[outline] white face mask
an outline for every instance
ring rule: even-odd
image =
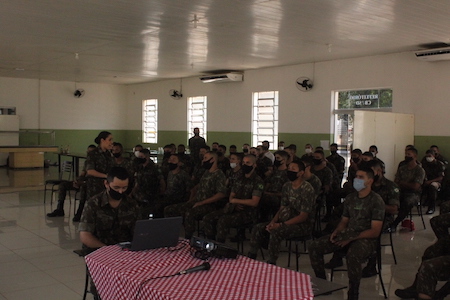
[[[139,157],[140,151],[135,151],[134,154],[136,157]]]
[[[434,158],[429,156],[426,157],[427,162],[433,162],[434,160]]]
[[[375,156],[376,158],[376,152],[371,152],[374,158]]]
[[[285,149],[284,148],[283,146],[279,146],[278,149],[279,150],[281,151]]]
[[[230,163],[230,166],[233,170],[237,165],[237,163]]]
[[[305,151],[305,153],[309,153],[308,154],[312,152],[312,149],[310,148],[306,148]]]

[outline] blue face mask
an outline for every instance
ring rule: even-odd
[[[355,190],[359,192],[360,191],[364,189],[365,187],[365,181],[363,179],[355,178],[353,182],[353,186]]]

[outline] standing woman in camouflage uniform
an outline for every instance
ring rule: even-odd
[[[111,133],[106,131],[101,131],[94,141],[99,146],[94,150],[89,153],[86,162],[87,181],[86,184],[87,193],[86,197],[89,199],[97,194],[101,192],[105,189],[104,182],[106,178],[108,173],[114,164],[114,160],[111,151],[113,147],[113,138]]]

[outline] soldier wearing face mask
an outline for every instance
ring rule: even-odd
[[[132,197],[137,201],[142,208],[144,216],[148,216],[160,196],[165,190],[165,182],[161,171],[155,163],[150,159],[150,152],[147,148],[140,151],[138,159],[139,164],[136,173],[135,185],[131,193]]]
[[[423,184],[423,192],[426,196],[425,204],[429,206],[428,207],[427,214],[433,214],[435,210],[435,204],[437,197],[438,190],[440,189],[442,180],[443,180],[445,167],[442,162],[435,158],[434,152],[431,150],[427,150],[425,158],[423,160],[422,166],[425,171],[426,178]]]
[[[410,148],[405,151],[405,158],[406,164],[399,168],[396,173],[394,182],[400,187],[400,205],[398,214],[391,226],[391,230],[395,231],[398,225],[408,214],[411,208],[419,202],[422,189],[421,188],[425,178],[425,171],[417,162],[417,156],[418,152],[416,148]]]
[[[317,149],[313,154],[313,160],[312,158],[313,165],[311,168],[311,172],[317,176],[320,180],[322,185],[322,192],[326,198],[326,214],[324,217],[323,222],[327,222],[331,214],[334,205],[333,200],[332,194],[333,190],[333,172],[327,167],[323,151]]]
[[[315,273],[316,277],[326,279],[326,275],[324,261],[324,255],[341,249],[346,252],[346,256],[349,282],[348,300],[357,300],[359,297],[359,287],[362,273],[361,266],[364,261],[376,250],[377,240],[381,232],[385,211],[385,206],[384,202],[380,196],[370,189],[374,179],[374,174],[372,169],[362,169],[357,171],[354,181],[354,187],[356,191],[345,198],[342,218],[339,224],[332,234],[324,236],[311,242],[308,250],[312,267]]]
[[[244,155],[249,154],[250,150],[250,148],[251,148],[249,144],[245,143],[246,144],[243,144],[242,148]]]
[[[187,201],[190,194],[190,190],[192,187],[192,182],[189,177],[188,173],[182,168],[183,164],[182,156],[178,154],[172,154],[168,160],[169,172],[167,181],[167,185],[164,193],[160,199],[155,205],[154,214],[155,217],[164,217],[164,208],[170,205],[181,203]]]
[[[129,184],[130,188],[127,192],[129,193],[131,190],[132,185],[133,187],[134,181],[135,166],[133,163],[129,158],[123,156],[123,147],[121,143],[114,142],[113,144],[112,153],[114,157],[114,166],[121,167],[125,168],[129,174],[129,178],[130,180]]]
[[[205,235],[209,238],[224,243],[230,228],[236,227],[253,222],[254,222],[257,216],[257,207],[264,188],[264,184],[262,180],[256,173],[256,158],[252,155],[247,155],[243,158],[242,169],[244,175],[241,180],[236,181],[231,188],[231,192],[229,196],[228,201],[224,209],[217,210],[207,215],[203,218]]]
[[[275,153],[274,170],[270,176],[265,180],[265,186],[264,193],[261,200],[260,209],[260,220],[263,222],[267,221],[270,217],[274,216],[279,209],[280,205],[282,188],[285,183],[289,181],[287,174],[287,167],[286,163],[288,159],[289,155],[286,151],[277,151]]]
[[[201,147],[199,151],[199,160],[197,164],[193,168],[191,176],[192,186],[194,186],[198,184],[201,178],[206,170],[203,166],[203,159],[205,154],[210,150],[209,146],[205,145],[206,146]]]
[[[219,145],[216,152],[218,157],[218,167],[225,175],[230,168],[230,161],[226,156],[226,149],[227,149],[225,145]]]
[[[303,159],[312,158],[314,150],[313,146],[310,144],[306,144],[305,147],[305,154],[300,158]]]
[[[232,153],[230,156],[230,168],[225,174],[227,179],[226,182],[227,191],[227,195],[228,197],[231,191],[231,186],[233,186],[236,181],[242,179],[240,178],[244,175],[241,167],[242,163],[242,160],[244,155],[241,153]]]
[[[104,185],[105,189],[102,193],[98,194],[87,201],[83,211],[78,229],[80,233],[80,239],[87,252],[89,252],[107,245],[113,245],[122,242],[128,242],[132,241],[135,224],[140,217],[139,209],[137,203],[131,198],[125,194],[129,184],[128,173],[124,168],[118,167],[113,167],[108,173]],[[98,297],[95,287],[91,280],[91,292]]]
[[[206,170],[199,183],[199,184],[192,189],[190,197],[188,201],[184,203],[167,206],[164,210],[164,217],[185,216],[184,224],[185,230],[185,237],[190,240],[196,228],[197,221],[202,219],[205,215],[224,206],[222,200],[226,195],[226,178],[223,172],[218,168],[217,163],[218,158],[217,153],[210,151],[204,155],[203,162],[203,166]]]
[[[305,236],[311,233],[312,229],[312,218],[314,214],[315,196],[314,188],[303,178],[305,167],[302,162],[295,162],[288,165],[287,175],[290,181],[284,184],[282,188],[282,195],[281,206],[270,222],[260,223],[253,227],[252,231],[251,246],[248,257],[255,259],[258,251],[264,242],[264,240],[268,241],[269,259],[267,263],[276,264],[279,254],[282,240],[294,237]]]
[[[335,143],[334,143],[330,145],[330,149],[331,155],[327,157],[326,156],[326,160],[334,165],[336,169],[340,181],[338,182],[342,183],[344,173],[345,169],[345,160],[342,156],[337,153],[338,147],[339,146]]]
[[[400,192],[398,186],[392,181],[384,177],[384,171],[382,165],[377,161],[373,160],[366,165],[374,171],[374,181],[371,188],[374,192],[381,196],[385,204],[385,215],[383,225],[383,230],[387,230],[394,219],[394,215],[398,213],[398,208],[400,204],[399,197]],[[367,266],[362,269],[362,277],[366,278],[374,276],[378,274],[376,268],[376,255],[371,255],[368,260]],[[330,262],[326,264],[326,268],[336,268],[343,265],[342,257],[337,253],[335,252]]]

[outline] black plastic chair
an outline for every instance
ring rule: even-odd
[[[62,164],[61,171],[57,180],[47,180],[45,181],[44,192],[44,205],[46,202],[46,195],[48,190],[51,191],[51,204],[53,201],[53,196],[55,192],[58,192],[59,184],[66,181],[71,181],[72,174],[72,170],[73,166],[71,161],[64,161]],[[64,178],[67,173],[67,179],[64,179]],[[69,199],[70,197],[70,191],[69,193]]]
[[[380,240],[381,234],[378,238],[375,252],[377,260],[377,271],[381,286],[383,291],[384,297],[386,299],[388,298],[381,272],[382,267],[381,256],[381,245]],[[341,271],[348,271],[347,269],[338,267],[340,268],[332,268],[331,271],[330,277],[330,281],[333,281],[334,273],[334,272]]]
[[[421,219],[424,229],[426,229],[426,226],[424,221],[422,209],[422,205],[420,201],[415,205],[418,213],[414,214],[412,212],[413,207],[410,209],[409,214],[410,219],[412,222],[412,217],[413,215],[422,217],[421,218]],[[413,231],[413,229],[414,228],[410,227],[410,231]]]

